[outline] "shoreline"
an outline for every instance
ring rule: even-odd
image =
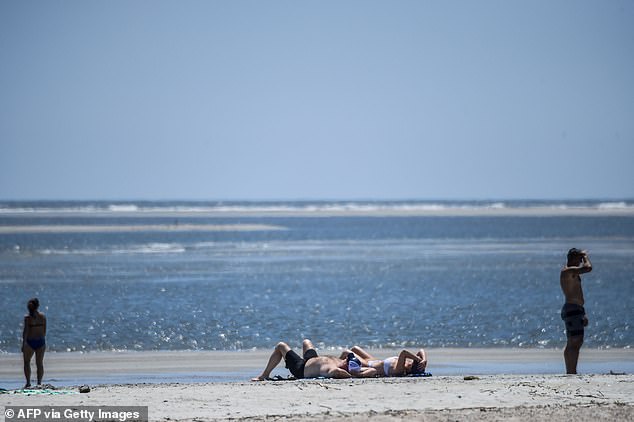
[[[140,382],[154,384],[174,382],[197,383],[239,382],[246,381],[259,374],[270,356],[271,350],[250,350],[246,351],[132,351],[110,352],[47,352],[45,356],[45,372],[44,383],[63,386],[86,384],[134,384]],[[559,375],[564,371],[563,355],[561,349],[479,348],[426,348],[429,358],[428,371],[435,376],[548,374]],[[579,373],[590,374],[634,373],[634,349],[582,349],[579,364]],[[0,354],[0,388],[20,388],[23,384],[22,355],[18,353]],[[369,349],[377,357],[385,357],[397,354],[400,349]],[[319,349],[321,355],[340,355],[341,349]],[[281,363],[271,375],[290,375]],[[32,370],[35,374],[35,364],[32,360]]]

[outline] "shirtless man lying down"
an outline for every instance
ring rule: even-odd
[[[270,357],[266,367],[258,377],[252,378],[252,381],[262,381],[268,379],[272,370],[284,359],[287,368],[297,379],[322,377],[331,378],[350,378],[351,374],[345,369],[349,366],[347,360],[341,359],[331,356],[318,356],[313,344],[310,340],[306,339],[303,342],[303,356],[301,357],[284,342],[278,343]]]

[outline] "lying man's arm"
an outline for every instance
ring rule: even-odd
[[[351,374],[344,370],[340,368],[333,368],[328,372],[326,376],[329,378],[334,378],[339,379],[350,378]]]
[[[367,367],[362,367],[360,370],[353,374],[352,375],[357,378],[369,378],[376,377],[377,375],[377,371],[375,368]]]

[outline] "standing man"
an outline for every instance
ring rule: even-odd
[[[577,374],[577,365],[580,349],[583,343],[584,335],[584,327],[588,325],[588,320],[585,313],[584,304],[584,299],[580,275],[592,271],[592,266],[587,251],[582,251],[572,247],[567,254],[567,265],[561,270],[560,277],[560,283],[565,299],[565,303],[562,308],[561,313],[561,317],[565,322],[567,338],[567,344],[564,351],[564,356],[567,374]]]

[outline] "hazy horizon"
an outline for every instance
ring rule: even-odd
[[[326,202],[330,201],[337,202],[430,202],[436,201],[441,202],[520,202],[526,201],[531,202],[572,202],[595,201],[617,202],[624,201],[634,201],[634,196],[630,197],[554,197],[550,198],[510,197],[483,197],[479,198],[473,197],[438,197],[434,198],[382,197],[369,198],[359,197],[339,197],[291,198],[242,198],[238,197],[212,198],[169,198],[115,197],[58,198],[54,197],[30,198],[0,198],[0,202],[127,202],[225,202]]]
[[[282,1],[157,1],[63,2],[6,0],[0,6],[0,199],[13,200],[254,200],[403,200],[615,199],[634,198],[634,1],[555,1],[515,2],[497,1]]]

